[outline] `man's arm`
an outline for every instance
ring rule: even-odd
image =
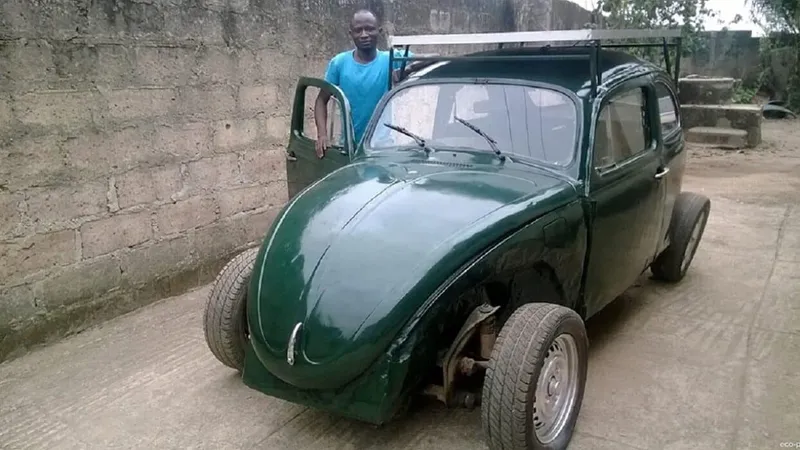
[[[318,157],[322,158],[328,146],[327,138],[328,134],[327,129],[328,112],[327,107],[331,94],[321,88],[315,101],[314,114],[315,122],[317,130],[316,152]]]
[[[315,102],[314,111],[314,115],[317,132],[317,138],[315,147],[318,158],[322,158],[328,147],[328,134],[327,125],[328,115],[327,106],[332,94],[321,88]],[[340,80],[339,73],[339,66],[336,57],[329,62],[325,75],[324,80],[333,85],[338,85]]]
[[[404,78],[408,74],[410,66],[413,63],[407,62],[405,63],[406,67],[403,70],[403,61],[396,60],[393,62],[392,73],[391,75],[394,82],[398,82]],[[405,55],[405,51],[399,51],[395,49],[390,49],[390,51],[394,53],[394,58],[401,58]],[[409,51],[408,54],[409,57],[413,57],[414,53]]]
[[[402,61],[396,61],[392,74],[394,82],[398,82],[404,79],[411,73],[431,65],[435,63],[435,61],[426,61],[416,61],[406,62],[406,66],[404,70],[400,68],[402,67]],[[419,56],[440,56],[436,53],[427,53],[416,55]],[[402,53],[397,51],[394,55],[402,57]],[[414,52],[409,52],[409,56],[415,56]]]

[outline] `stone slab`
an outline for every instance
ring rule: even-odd
[[[688,130],[686,134],[686,141],[704,144],[711,144],[719,147],[733,149],[743,148],[747,146],[747,132],[743,130],[739,130],[730,128],[714,127],[695,127]]]
[[[762,141],[762,134],[761,130],[762,120],[761,108],[757,105],[732,104],[728,105],[713,105],[681,104],[681,119],[683,128],[687,130],[697,127],[729,128],[747,131],[747,147],[757,147]]]
[[[682,104],[707,104],[711,105],[726,104],[730,103],[732,99],[736,81],[734,78],[724,77],[707,78],[701,77],[695,77],[691,78],[682,78],[678,80],[679,88],[679,99]]]

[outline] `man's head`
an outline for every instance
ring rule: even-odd
[[[371,50],[377,48],[378,38],[381,30],[376,16],[370,10],[363,9],[358,11],[354,14],[350,24],[350,34],[356,47],[360,50]]]

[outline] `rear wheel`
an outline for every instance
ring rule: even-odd
[[[656,279],[671,282],[677,282],[683,279],[693,259],[705,229],[710,211],[710,200],[706,197],[698,194],[683,192],[677,197],[671,220],[670,235],[670,244],[656,259],[651,266],[651,271]]]
[[[501,330],[493,349],[482,392],[482,424],[490,449],[519,450],[546,450],[565,449],[571,439],[581,406],[586,383],[588,360],[588,340],[583,321],[575,311],[555,304],[531,303],[520,306],[511,316]]]
[[[246,306],[247,288],[259,248],[255,247],[240,253],[227,263],[217,276],[208,298],[204,315],[204,330],[206,342],[213,355],[225,365],[239,371],[243,371],[244,361],[244,351],[248,336],[248,332],[246,316]]]

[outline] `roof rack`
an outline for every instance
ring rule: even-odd
[[[519,32],[483,33],[413,35],[405,36],[401,35],[389,36],[389,44],[394,47],[416,45],[486,44],[517,43],[570,42],[596,40],[615,40],[661,38],[676,38],[681,37],[681,31],[677,29],[580,29],[574,30],[535,31]]]
[[[681,29],[580,29],[569,30],[455,34],[397,35],[389,36],[389,45],[394,50],[404,50],[404,55],[400,57],[395,56],[394,51],[390,52],[390,68],[394,66],[395,61],[402,61],[402,71],[407,63],[413,61],[428,61],[432,62],[465,60],[504,61],[543,59],[589,59],[592,82],[591,96],[596,97],[597,85],[601,83],[600,68],[600,48],[629,48],[662,47],[667,71],[671,71],[670,64],[669,48],[677,49],[674,67],[674,78],[677,86],[680,68]],[[503,48],[504,44],[515,43],[521,47],[533,43],[548,44],[573,42],[572,48],[583,42],[585,46],[590,48],[590,53],[583,55],[543,54],[522,55],[430,56],[409,56],[409,50],[412,45],[468,45],[497,44],[498,48]],[[623,43],[603,43],[609,41],[639,41]],[[662,42],[640,42],[648,39],[658,39]],[[392,89],[393,77],[389,76],[389,88]]]

